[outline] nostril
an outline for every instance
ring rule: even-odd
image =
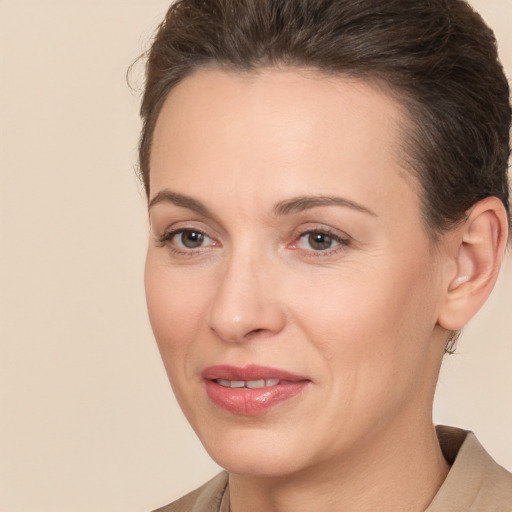
[[[258,335],[261,333],[263,333],[267,330],[263,328],[258,328],[250,331],[244,336],[247,339]]]

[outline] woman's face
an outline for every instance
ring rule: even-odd
[[[145,279],[149,317],[174,391],[187,418],[214,460],[235,474],[281,475],[365,452],[398,436],[405,436],[429,423],[431,402],[442,351],[443,330],[437,324],[437,310],[442,290],[441,264],[422,225],[419,200],[400,164],[400,107],[389,95],[360,81],[326,77],[304,70],[268,70],[246,75],[205,68],[192,74],[170,92],[155,129],[150,166],[150,236]]]

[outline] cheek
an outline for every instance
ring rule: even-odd
[[[424,363],[429,342],[435,323],[435,296],[431,281],[427,276],[428,266],[413,258],[405,257],[400,260],[394,259],[364,266],[364,271],[354,268],[322,280],[301,294],[295,294],[295,318],[303,331],[307,331],[310,339],[314,339],[325,360],[329,362],[333,380],[351,379],[378,386],[378,381],[393,380],[400,373],[402,380],[408,380],[415,370]]]
[[[145,284],[146,298],[150,322],[165,365],[169,373],[169,366],[181,364],[190,344],[190,340],[194,339],[206,314],[205,299],[205,288],[198,279],[189,279],[181,272],[154,261],[149,253],[146,263],[145,272]]]
[[[429,344],[433,325],[425,319],[424,307],[428,307],[425,300],[423,283],[417,282],[415,286],[409,283],[382,283],[387,290],[393,289],[393,294],[385,293],[374,281],[372,286],[358,286],[353,289],[350,298],[340,296],[337,307],[329,307],[319,325],[330,325],[327,316],[331,318],[331,329],[325,329],[318,341],[323,344],[324,355],[328,360],[333,393],[326,402],[331,404],[330,410],[340,411],[340,403],[344,412],[342,424],[338,423],[340,439],[346,425],[354,425],[354,431],[364,431],[372,426],[390,421],[402,411],[420,402],[430,388],[429,355]]]

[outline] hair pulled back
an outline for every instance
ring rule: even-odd
[[[165,98],[172,88],[195,70],[203,66],[216,65],[240,72],[256,71],[264,67],[287,66],[312,68],[328,74],[337,74],[385,83],[405,105],[409,121],[404,129],[404,147],[408,166],[420,184],[424,221],[433,235],[448,229],[464,219],[469,208],[479,200],[489,196],[497,196],[509,211],[508,159],[510,152],[510,132],[511,114],[508,83],[499,60],[494,33],[467,3],[461,0],[178,0],[172,4],[157,31],[147,58],[145,88],[141,109],[143,125],[139,148],[140,174],[149,197],[149,164],[153,132]]]

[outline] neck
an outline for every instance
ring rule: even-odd
[[[427,508],[447,475],[449,468],[442,454],[433,424],[429,421],[424,427],[411,430],[410,423],[382,431],[373,440],[370,434],[350,453],[329,461],[323,461],[298,473],[274,478],[230,474],[230,499],[232,512],[242,512],[247,509],[247,503],[251,503],[251,512],[304,512],[314,510],[320,512],[366,512],[370,510],[392,510],[396,512],[422,512]]]

